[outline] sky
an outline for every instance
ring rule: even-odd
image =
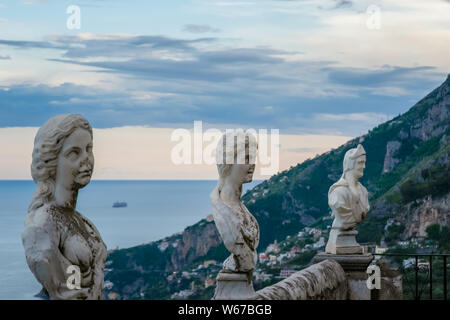
[[[35,131],[49,118],[59,113],[82,113],[94,127],[95,179],[214,179],[218,176],[214,165],[173,165],[169,154],[175,143],[169,138],[176,128],[192,129],[195,121],[202,121],[205,128],[231,128],[280,129],[280,171],[339,145],[404,112],[444,81],[450,69],[450,0],[373,1],[325,0],[252,0],[230,1],[202,0],[169,1],[107,0],[76,1],[50,0],[0,1],[0,179],[30,179],[29,166]],[[67,9],[74,5],[79,8],[79,29],[74,28],[74,12]]]

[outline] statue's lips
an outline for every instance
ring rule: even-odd
[[[92,174],[92,171],[90,170],[86,171],[82,171],[81,173],[80,171],[78,175],[82,177],[89,176]]]

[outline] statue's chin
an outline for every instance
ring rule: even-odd
[[[85,186],[89,184],[91,177],[82,177],[84,178],[80,178],[75,181],[76,186],[80,189],[85,187]]]

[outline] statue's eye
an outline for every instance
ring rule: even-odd
[[[92,146],[87,146],[86,151],[89,153],[93,152],[92,151]]]
[[[79,153],[80,152],[76,149],[74,149],[70,150],[67,154],[67,158],[72,159],[76,159],[78,157]]]

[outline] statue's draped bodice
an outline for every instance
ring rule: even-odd
[[[257,256],[256,251],[259,241],[259,225],[254,217],[242,203],[240,207],[242,210],[237,210],[224,203],[220,197],[217,187],[211,194],[211,202],[213,209],[213,217],[217,228],[225,246],[232,254],[224,263],[224,269],[228,268],[234,271],[245,271],[252,270],[256,264]]]
[[[103,265],[99,266],[95,264],[101,264],[105,263],[97,260],[97,255],[106,252],[106,247],[99,233],[92,223],[79,212],[55,206],[49,207],[49,213],[58,233],[59,239],[58,247],[62,255],[72,264],[79,267],[81,272],[81,287],[89,287],[94,285],[96,269],[103,269]]]
[[[353,228],[361,222],[365,217],[370,208],[368,197],[368,193],[366,189],[362,184],[358,182],[356,190],[352,191],[350,188],[348,182],[342,178],[340,180],[331,186],[328,195],[329,205],[335,218],[332,227],[337,229],[341,229],[345,230]]]

